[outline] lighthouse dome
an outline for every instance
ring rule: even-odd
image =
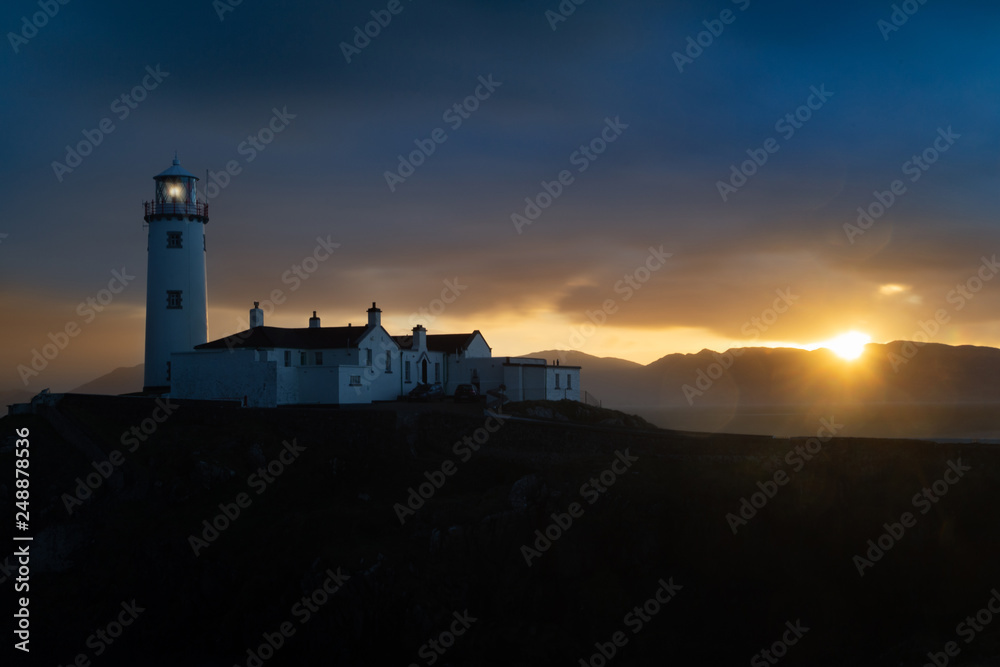
[[[156,179],[161,179],[169,177],[177,177],[192,178],[196,180],[200,180],[196,176],[180,166],[179,159],[175,156],[170,167],[162,172],[153,177]]]

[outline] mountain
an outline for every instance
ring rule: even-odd
[[[69,393],[88,394],[118,395],[141,391],[143,387],[144,375],[144,363],[131,367],[120,367],[108,373],[78,387]]]
[[[557,360],[561,365],[581,366],[581,388],[591,394],[592,398],[603,402],[606,398],[620,404],[634,404],[642,399],[646,392],[641,386],[646,374],[646,367],[635,362],[611,357],[599,357],[576,351],[551,350],[534,353],[526,356],[546,359],[551,364]]]
[[[896,341],[886,344],[869,344],[860,358],[847,362],[825,349],[811,351],[783,348],[737,348],[721,354],[705,350],[695,355],[669,355],[648,365],[645,369],[660,383],[656,398],[663,404],[692,405],[696,404],[789,405],[808,403],[984,403],[1000,401],[1000,386],[993,379],[1000,370],[1000,350],[986,347],[943,345]]]
[[[579,352],[552,350],[528,355],[582,366],[581,387],[613,406],[625,406],[792,405],[808,403],[1000,403],[1000,384],[994,380],[1000,373],[1000,348],[893,341],[886,344],[869,344],[860,358],[847,362],[825,348],[812,351],[789,348],[734,348],[721,353],[706,349],[694,354],[669,354],[645,366],[620,359],[597,357]]]
[[[846,414],[842,406],[909,406],[908,411],[854,414],[851,435],[889,437],[996,437],[997,427],[988,413],[958,417],[954,410],[931,419],[927,410],[915,410],[913,405],[966,405],[1000,403],[1000,350],[994,348],[894,341],[886,344],[869,344],[860,358],[847,362],[824,348],[811,351],[788,348],[734,348],[721,353],[705,349],[695,354],[669,354],[647,365],[612,357],[599,357],[577,351],[547,350],[528,355],[563,364],[581,366],[581,388],[586,402],[634,412],[663,427],[690,430],[798,434],[814,426],[818,412]],[[73,393],[124,394],[142,389],[143,365],[118,369],[77,388]],[[775,405],[796,413],[798,420],[782,417],[782,423],[740,420],[740,414],[771,412]],[[7,402],[24,402],[31,397],[27,395]],[[904,424],[915,427],[905,431]]]

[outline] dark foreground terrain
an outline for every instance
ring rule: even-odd
[[[1000,508],[1000,450],[990,445],[834,438],[836,414],[827,427],[817,421],[814,440],[689,434],[644,429],[643,422],[572,404],[513,406],[525,420],[487,418],[479,406],[354,410],[300,409],[257,410],[183,403],[166,411],[149,399],[69,396],[32,414],[0,419],[0,496],[13,535],[15,428],[29,428],[31,473],[30,664],[63,665],[704,665],[915,665],[936,664],[1000,665],[1000,603]],[[5,600],[15,599],[16,559],[7,557],[0,575]],[[4,606],[4,642],[12,645],[12,601]]]

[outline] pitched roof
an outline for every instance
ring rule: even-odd
[[[431,351],[447,353],[452,353],[458,350],[465,350],[479,332],[478,330],[470,333],[454,334],[435,334],[426,336],[427,349]],[[393,337],[399,346],[404,349],[412,349],[412,335],[398,336]]]
[[[367,326],[351,327],[285,328],[262,326],[246,330],[227,337],[196,346],[197,350],[252,348],[337,349],[356,347],[359,340],[369,331]]]

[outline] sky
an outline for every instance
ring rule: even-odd
[[[141,203],[153,198],[153,178],[177,156],[209,196],[207,239],[210,340],[245,329],[252,301],[262,301],[268,326],[304,326],[315,309],[326,326],[365,322],[370,302],[377,302],[389,333],[404,334],[419,322],[433,334],[481,330],[498,357],[562,348],[647,363],[670,353],[753,345],[810,346],[853,330],[878,341],[926,339],[949,344],[1000,345],[1000,281],[997,182],[1000,175],[1000,53],[996,44],[1000,7],[990,2],[640,2],[433,2],[413,0],[322,3],[207,0],[158,3],[13,0],[1,6],[0,137],[0,264],[2,332],[0,389],[63,391],[143,358],[146,245]]]

